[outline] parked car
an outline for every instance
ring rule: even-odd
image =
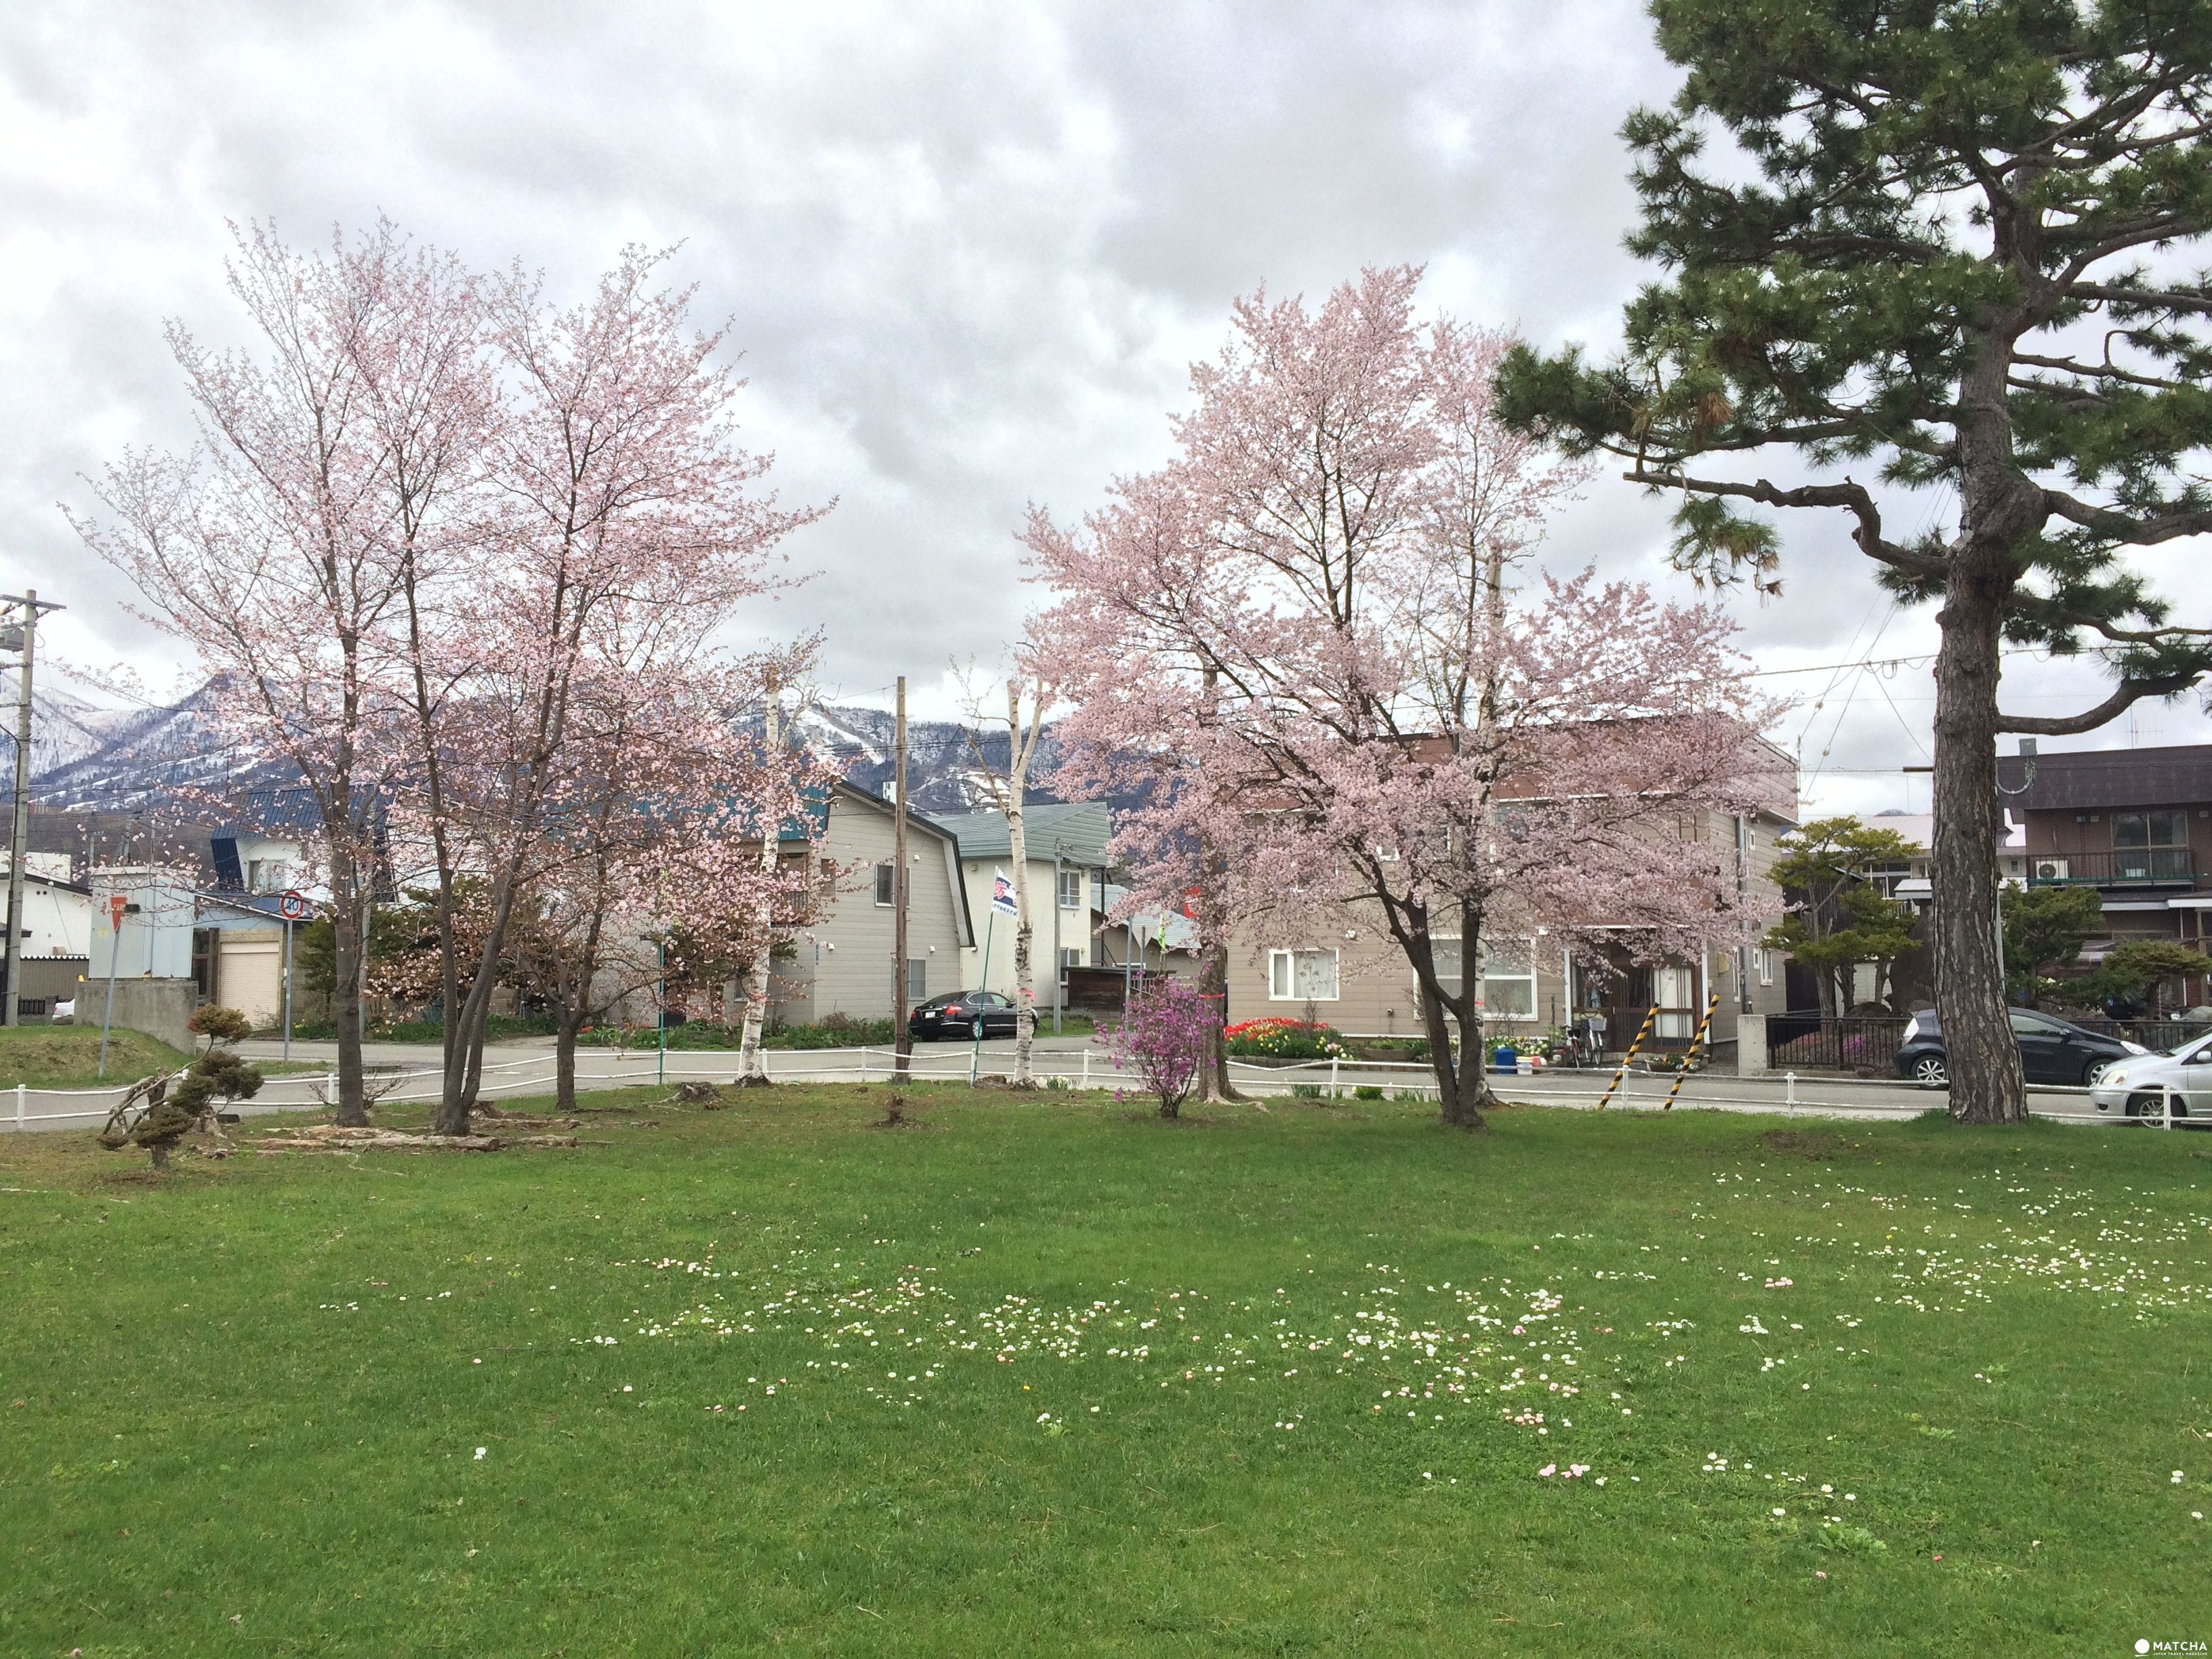
[[[2069,1086],[2093,1085],[2113,1062],[2151,1052],[2141,1044],[2098,1033],[2036,1012],[2015,1008],[2008,1011],[2027,1083]],[[1929,1009],[1911,1015],[1895,1058],[1896,1073],[1929,1088],[1948,1087],[1948,1060],[1936,1013]]]
[[[916,1040],[969,1040],[1016,1034],[1017,1012],[1014,1004],[1004,995],[986,991],[971,991],[937,996],[915,1006],[908,1015],[909,1031]]]
[[[2207,1034],[2166,1052],[2151,1054],[2107,1067],[2093,1087],[2090,1097],[2098,1110],[2155,1122],[2162,1118],[2166,1088],[2173,1090],[2172,1109],[2174,1118],[2212,1119],[2212,1034]]]

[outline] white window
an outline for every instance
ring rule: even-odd
[[[1273,1001],[1333,1001],[1339,998],[1339,951],[1334,948],[1314,950],[1277,950],[1269,951],[1269,995]]]
[[[1536,1007],[1534,940],[1508,938],[1488,940],[1482,950],[1483,1003],[1486,1013],[1492,1018],[1533,1018]]]
[[[909,1005],[917,1004],[927,1000],[927,958],[908,959],[907,968],[906,999]]]
[[[1770,988],[1774,982],[1772,951],[1761,947],[1753,951],[1759,984]]]
[[[1062,970],[1085,966],[1083,951],[1079,948],[1063,947],[1060,952],[1060,964]]]
[[[896,869],[894,864],[886,860],[874,866],[874,904],[882,907],[891,907],[895,902],[895,886]]]
[[[1062,909],[1080,909],[1084,903],[1084,872],[1079,870],[1061,870],[1058,875],[1058,907]]]
[[[1662,966],[1654,971],[1655,1000],[1660,1010],[1654,1025],[1654,1035],[1662,1040],[1687,1040],[1694,1035],[1695,1024],[1692,969],[1683,966]]]

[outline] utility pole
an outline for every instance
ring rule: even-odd
[[[4,1003],[0,1005],[0,1023],[9,1028],[20,1024],[21,941],[24,913],[24,866],[27,851],[29,765],[35,629],[40,611],[64,608],[50,602],[41,605],[33,588],[21,596],[0,595],[0,600],[21,605],[21,621],[0,631],[0,650],[19,650],[18,701],[15,739],[14,790],[4,956]]]
[[[894,1016],[895,1078],[904,1082],[910,1075],[913,1041],[908,1024],[908,738],[905,677],[901,675],[896,684],[894,802]]]

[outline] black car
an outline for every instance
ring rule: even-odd
[[[2087,1087],[2115,1060],[2148,1052],[2142,1045],[2093,1031],[2035,1012],[2015,1008],[2008,1010],[2027,1083]],[[1947,1056],[1936,1013],[1925,1009],[1909,1018],[1894,1063],[1898,1074],[1931,1089],[1948,1086]]]
[[[908,1015],[909,1031],[916,1040],[969,1040],[1016,1034],[1017,1013],[1014,1004],[1004,995],[986,991],[971,991],[939,996],[916,1006]]]

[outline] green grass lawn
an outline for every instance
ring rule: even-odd
[[[884,1090],[777,1088],[710,1114],[639,1092],[592,1097],[577,1151],[179,1160],[168,1178],[72,1135],[0,1140],[0,1534],[12,1559],[0,1644],[8,1655],[993,1653],[2122,1654],[2139,1638],[2210,1639],[2212,1224],[2206,1139],[2140,1131],[1790,1125],[1747,1117],[1506,1111],[1480,1137],[1439,1131],[1425,1109],[1384,1103],[1209,1111],[1178,1127],[1096,1096],[1009,1099],[925,1089],[922,1128],[876,1131]]]

